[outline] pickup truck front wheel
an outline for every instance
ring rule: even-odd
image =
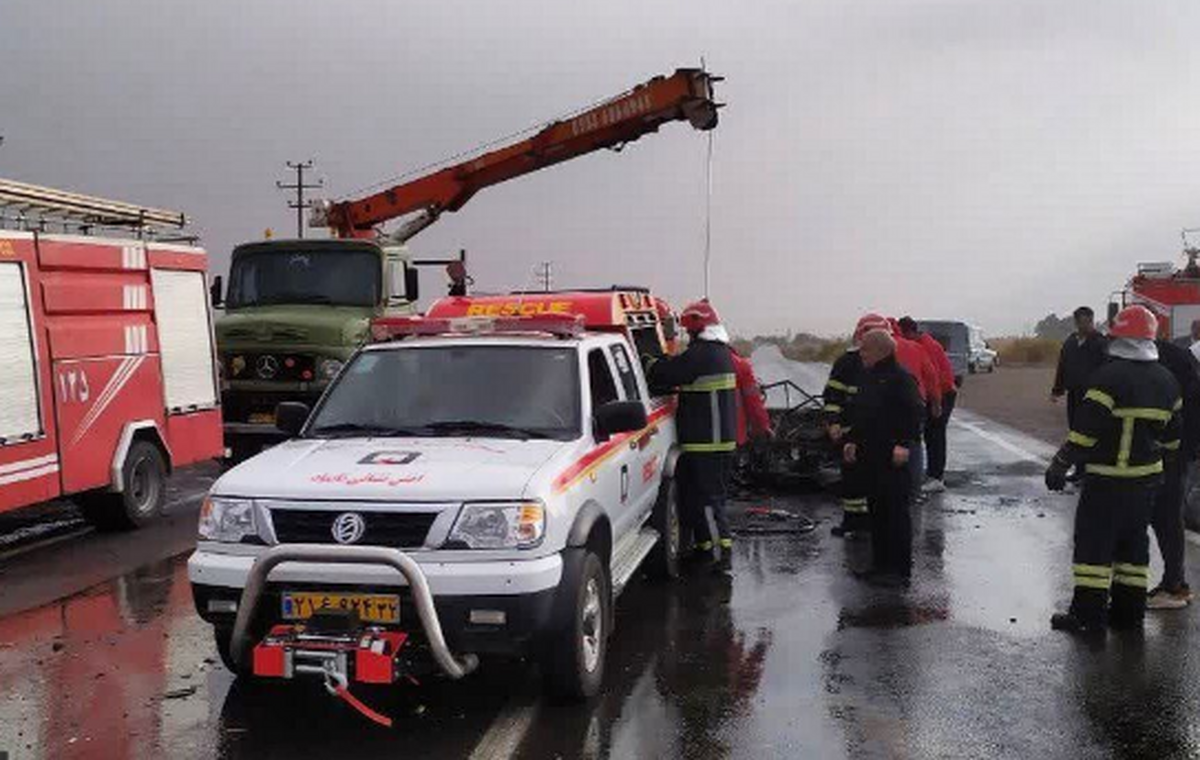
[[[646,568],[651,577],[661,580],[670,580],[678,577],[680,549],[682,540],[678,498],[678,488],[673,478],[664,478],[661,483],[651,520],[651,525],[659,534],[659,542],[647,559]]]
[[[231,649],[232,631],[231,627],[222,625],[214,627],[214,643],[221,661],[230,672],[236,675],[247,675],[249,671],[245,668],[239,668],[235,663]]]
[[[601,684],[607,653],[608,626],[611,597],[607,575],[601,561],[593,551],[584,550],[577,574],[567,573],[564,577],[565,583],[559,593],[567,595],[568,604],[564,606],[569,618],[549,636],[540,659],[545,689],[550,697],[567,701],[582,701],[596,694]]]

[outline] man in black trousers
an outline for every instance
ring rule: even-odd
[[[843,453],[846,462],[859,465],[867,489],[872,535],[873,566],[866,579],[876,584],[893,587],[906,585],[911,575],[912,560],[911,477],[908,465],[913,446],[919,445],[924,409],[915,379],[895,360],[896,342],[885,330],[874,330],[863,336],[860,353],[866,371],[852,412],[852,426]]]

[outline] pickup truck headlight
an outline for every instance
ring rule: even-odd
[[[540,502],[516,502],[512,503],[468,503],[464,505],[449,536],[448,543],[463,545],[471,549],[529,549],[540,545],[545,533],[545,508]]]
[[[230,499],[218,497],[207,497],[203,503],[199,520],[199,537],[206,540],[234,543],[240,542],[243,538],[257,534],[253,502],[245,499]]]
[[[340,372],[343,367],[343,362],[336,359],[325,359],[320,362],[318,369],[321,378],[327,381],[332,381]]]

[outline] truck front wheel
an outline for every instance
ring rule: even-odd
[[[651,525],[659,534],[659,542],[647,559],[646,568],[651,577],[661,580],[670,580],[678,577],[680,548],[682,540],[678,500],[678,488],[674,479],[663,477],[651,519]]]
[[[567,584],[560,589],[560,593],[567,594],[571,604],[567,607],[570,617],[549,637],[540,659],[545,689],[552,698],[568,701],[582,701],[597,694],[602,681],[607,652],[609,609],[611,598],[608,579],[603,564],[594,552],[585,550],[578,574],[573,581],[566,575]]]
[[[133,441],[128,451],[122,467],[123,479],[123,489],[121,493],[102,492],[91,492],[77,496],[77,501],[86,518],[100,530],[128,530],[145,526],[160,515],[166,488],[166,467],[162,454],[154,444],[144,440]]]

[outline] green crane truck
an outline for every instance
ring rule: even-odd
[[[272,240],[242,244],[233,250],[227,290],[222,305],[220,281],[214,284],[214,300],[225,307],[215,326],[221,371],[221,389],[227,453],[235,464],[283,438],[275,426],[274,411],[280,401],[302,401],[313,404],[357,348],[369,339],[370,320],[377,316],[414,314],[418,291],[418,274],[405,248],[356,239],[315,239],[311,240]]]

